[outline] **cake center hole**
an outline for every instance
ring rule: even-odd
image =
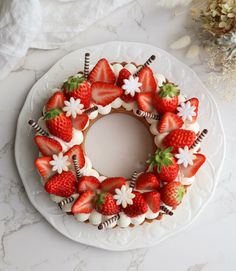
[[[153,138],[144,123],[137,119],[127,114],[119,113],[114,113],[103,117],[95,122],[89,129],[85,141],[85,152],[91,161],[94,169],[104,176],[115,177],[121,176],[129,179],[135,170],[142,171],[147,167],[146,160],[148,159],[148,155],[153,152]]]

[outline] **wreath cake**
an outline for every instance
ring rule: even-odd
[[[152,222],[156,220],[164,219],[165,215],[174,215],[176,209],[181,203],[189,187],[195,180],[195,176],[207,158],[200,151],[200,144],[207,132],[206,128],[201,131],[197,120],[198,116],[199,101],[197,97],[186,98],[175,83],[171,82],[161,74],[154,73],[151,66],[156,57],[152,55],[142,66],[135,63],[117,62],[110,63],[104,58],[99,60],[94,67],[90,70],[90,54],[85,53],[84,70],[68,78],[59,89],[55,89],[42,110],[42,117],[37,121],[29,120],[29,124],[36,132],[34,139],[39,151],[39,156],[35,161],[35,165],[41,177],[42,183],[46,191],[63,212],[73,216],[80,222],[90,223],[99,229],[119,227],[123,228],[141,225],[145,222]],[[92,165],[84,150],[84,143],[87,131],[95,121],[105,115],[118,112],[132,115],[148,125],[154,141],[155,149],[147,162],[146,169],[142,172],[134,171],[132,176],[128,179],[118,176],[102,176]]]

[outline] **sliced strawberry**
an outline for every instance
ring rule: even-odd
[[[66,99],[63,93],[64,92],[58,91],[56,92],[51,96],[46,105],[46,111],[48,111],[55,108],[62,108],[64,107],[64,103]]]
[[[143,67],[138,74],[139,80],[142,84],[141,88],[140,86],[141,91],[146,92],[156,92],[157,88],[157,84],[152,71],[149,67]]]
[[[154,190],[159,188],[160,186],[160,182],[157,178],[153,173],[146,172],[139,175],[136,181],[136,189],[141,190]]]
[[[80,114],[82,115],[77,115],[76,118],[72,118],[72,124],[74,128],[80,131],[82,131],[85,127],[89,119],[87,114],[85,113]]]
[[[43,156],[45,157],[38,157],[35,161],[35,165],[38,170],[39,174],[45,179],[48,179],[52,174],[52,167],[49,162],[53,159],[52,158],[47,156]]]
[[[192,117],[192,121],[190,122],[194,123],[197,119],[198,118],[198,114],[199,100],[197,98],[193,98],[189,99],[187,102],[186,100],[186,104],[188,102],[190,102],[191,106],[194,106],[195,108],[195,110],[194,110],[196,114],[197,115]]]
[[[71,210],[73,214],[84,213],[90,213],[93,209],[93,202],[95,194],[92,191],[88,190],[80,195],[79,197],[73,205]]]
[[[105,106],[109,104],[117,98],[121,96],[123,94],[123,90],[119,87],[112,84],[105,83],[101,82],[96,82],[92,84],[92,99],[96,104],[100,105]]]
[[[73,155],[76,155],[77,161],[78,159],[78,164],[80,168],[83,168],[85,163],[85,159],[82,147],[79,145],[75,145],[69,149],[64,155],[65,156],[67,155],[72,166],[72,168],[74,168],[73,159],[72,160]]]
[[[99,180],[95,177],[93,176],[84,176],[80,178],[78,182],[77,188],[79,193],[83,192],[87,190],[95,191],[96,190],[99,188],[100,184]]]
[[[120,188],[124,185],[126,184],[126,179],[122,177],[111,177],[113,178],[108,178],[103,181],[100,185],[100,189],[104,192],[107,192],[114,193],[116,188]]]
[[[116,79],[114,74],[108,62],[105,58],[101,59],[100,59],[90,73],[88,79],[91,83],[98,82],[103,82],[107,83],[114,84]]]
[[[131,74],[126,68],[123,68],[119,73],[118,77],[117,82],[116,81],[117,86],[122,87],[124,83],[124,81],[123,83],[124,79],[128,79]]]
[[[140,110],[147,112],[152,112],[153,108],[152,100],[153,96],[154,95],[150,92],[140,92],[142,93],[137,93],[136,96],[137,103]]]
[[[128,95],[122,94],[120,98],[126,103],[130,103],[134,101],[135,101],[135,95],[133,98],[129,93]]]
[[[61,152],[62,151],[62,147],[60,143],[57,141],[53,139],[46,136],[38,135],[37,134],[34,138],[34,140],[38,147],[40,152],[45,156],[52,156],[53,154],[57,154]]]
[[[171,132],[172,131],[181,128],[183,124],[183,120],[180,117],[173,113],[169,112],[168,112],[164,114],[158,124],[157,127],[159,133]]]
[[[181,167],[180,169],[182,174],[185,176],[183,177],[189,178],[193,177],[206,160],[206,157],[202,154],[196,153],[198,154],[194,154],[196,158],[193,161],[193,165],[190,165],[186,168],[182,166]]]
[[[150,209],[151,209],[153,213],[157,213],[160,209],[160,193],[159,193],[155,191],[150,191],[152,192],[147,192],[143,193],[143,196]]]

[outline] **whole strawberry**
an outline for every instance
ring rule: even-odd
[[[178,96],[180,92],[179,88],[175,85],[173,83],[167,82],[168,83],[164,83],[163,86],[160,87],[160,91],[155,94],[153,100],[153,104],[155,108],[159,114],[163,114],[167,112],[173,112],[177,109],[178,105]]]
[[[46,121],[46,125],[50,133],[55,136],[67,142],[71,141],[72,137],[72,123],[71,118],[67,117],[61,109],[57,108],[56,108],[49,111],[45,114],[44,118]]]
[[[120,212],[120,206],[118,205],[116,205],[116,203],[115,199],[114,199],[112,194],[108,192],[104,192],[97,195],[97,197],[95,201],[95,207],[98,212],[104,215],[108,216],[116,214]]]
[[[157,150],[155,154],[148,160],[149,165],[150,163],[149,170],[150,170],[154,172],[157,178],[165,182],[171,182],[176,179],[177,176],[179,171],[179,167],[176,161],[176,160],[171,152],[173,148],[168,148],[164,150]]]
[[[143,196],[140,192],[136,191],[131,192],[136,196],[131,200],[133,200],[133,204],[132,205],[128,205],[124,210],[124,212],[127,216],[131,217],[135,217],[143,214],[147,212],[148,208],[148,206]]]
[[[189,149],[193,144],[196,138],[196,134],[193,131],[189,130],[181,129],[177,129],[173,131],[172,131],[165,137],[163,141],[163,145],[166,147],[172,147],[172,151],[173,153],[177,152],[179,148],[183,148],[188,145]]]
[[[83,104],[85,109],[89,107],[90,106],[91,96],[91,87],[89,83],[84,79],[84,77],[75,76],[71,76],[71,78],[70,76],[66,82],[65,81],[62,87],[64,94],[68,101],[72,96],[76,101],[76,99],[80,99],[82,104]]]
[[[170,206],[174,208],[179,205],[182,201],[184,195],[186,191],[185,192],[185,187],[179,182],[173,182],[166,184],[161,190],[161,199],[165,204]]]

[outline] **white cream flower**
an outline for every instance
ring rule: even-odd
[[[178,150],[179,153],[174,156],[179,160],[177,160],[177,164],[184,164],[182,165],[186,168],[189,165],[193,165],[193,160],[196,158],[194,154],[193,156],[193,151],[191,150],[189,150],[188,146],[185,146],[184,149],[180,148]]]
[[[115,193],[117,193],[112,197],[116,200],[116,204],[118,205],[122,205],[123,208],[125,208],[128,206],[126,205],[131,205],[133,204],[133,200],[132,200],[135,196],[136,195],[132,193],[132,188],[126,187],[126,185],[124,185],[120,188],[122,189],[115,189]]]
[[[65,101],[65,103],[64,101],[65,107],[63,107],[63,111],[67,113],[66,114],[67,117],[72,116],[74,118],[76,118],[77,114],[79,115],[83,113],[83,110],[81,110],[85,107],[83,106],[85,105],[81,104],[81,100],[80,99],[76,99],[76,101],[72,96],[69,101]]]
[[[141,85],[143,84],[138,81],[139,79],[139,77],[133,77],[131,74],[128,79],[124,79],[124,84],[121,88],[125,90],[125,95],[126,95],[130,94],[133,98],[135,95],[135,93],[139,93],[140,91],[139,87],[143,86]]]
[[[192,121],[193,117],[196,116],[196,111],[195,113],[196,108],[195,106],[191,106],[191,104],[189,101],[185,103],[181,103],[179,107],[176,109],[180,112],[177,113],[178,116],[182,118],[183,121],[187,120]]]
[[[62,172],[63,171],[68,171],[68,167],[70,164],[69,159],[68,161],[68,156],[63,156],[63,153],[61,152],[57,155],[55,154],[51,157],[54,159],[49,162],[53,167],[52,168],[53,171],[57,171],[60,175]]]

